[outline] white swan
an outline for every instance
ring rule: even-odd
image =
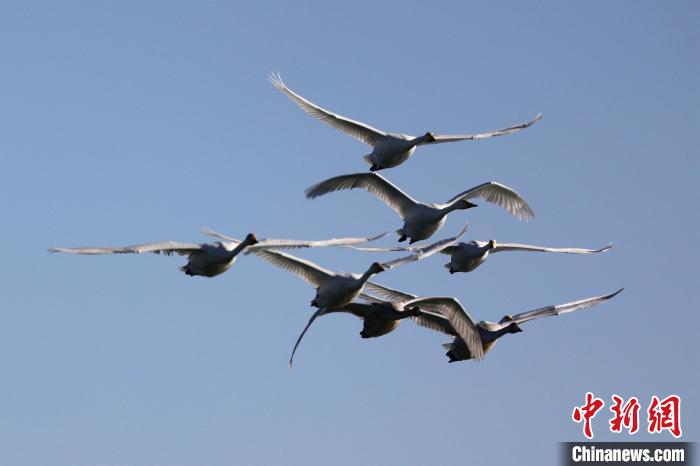
[[[254,250],[259,249],[265,249],[340,246],[347,246],[371,241],[383,237],[386,233],[378,236],[367,238],[342,238],[316,241],[269,239],[258,241],[252,232],[242,241],[226,236],[206,228],[203,233],[226,240],[225,242],[203,243],[197,244],[168,241],[120,247],[90,247],[68,248],[52,248],[48,251],[54,253],[60,252],[89,255],[134,253],[151,253],[169,255],[175,254],[188,256],[188,263],[180,268],[186,275],[212,277],[222,274],[232,266],[240,252],[246,249]]]
[[[517,251],[580,254],[591,254],[603,252],[612,248],[612,244],[599,249],[571,248],[555,248],[513,243],[498,243],[493,239],[487,242],[475,240],[461,243],[444,248],[440,252],[451,256],[451,260],[445,266],[451,274],[458,272],[470,272],[474,270],[486,260],[490,254],[503,251]],[[357,249],[362,250],[359,246]]]
[[[306,99],[288,88],[279,75],[272,73],[269,78],[272,84],[290,98],[302,109],[313,117],[331,126],[360,141],[373,147],[373,151],[363,157],[371,166],[369,170],[374,171],[397,166],[406,161],[414,152],[418,145],[431,144],[469,140],[475,140],[510,134],[530,126],[542,118],[541,112],[531,121],[493,131],[475,134],[455,135],[436,135],[430,132],[418,137],[402,134],[388,133],[361,122],[347,118],[327,110]]]
[[[508,333],[517,333],[522,331],[519,325],[530,320],[542,317],[560,315],[596,305],[615,296],[624,289],[612,293],[557,305],[552,305],[519,314],[514,316],[506,315],[498,322],[481,321],[474,323],[457,299],[449,297],[436,297],[418,298],[410,301],[410,306],[419,308],[421,312],[412,319],[422,326],[453,336],[453,342],[442,345],[448,350],[446,354],[451,362],[473,359],[478,360],[493,348],[498,338]],[[375,284],[367,285],[371,291],[393,300],[404,301],[409,294]],[[464,333],[463,328],[475,326],[478,332],[481,351],[474,351],[474,343],[465,341],[460,335]]]
[[[316,294],[310,305],[319,308],[311,317],[295,343],[289,362],[291,368],[294,355],[303,337],[314,320],[319,317],[349,304],[362,293],[363,288],[372,275],[412,262],[426,258],[457,241],[466,232],[467,226],[456,236],[439,241],[399,259],[383,263],[374,263],[362,274],[345,273],[333,272],[323,268],[312,262],[286,253],[264,249],[258,249],[253,252],[263,259],[278,267],[295,274],[316,288]]]
[[[426,314],[415,304],[427,299],[405,293],[397,292],[392,300],[387,301],[365,293],[358,296],[367,303],[353,302],[339,308],[328,310],[325,314],[343,312],[352,314],[363,320],[363,328],[359,335],[363,338],[372,338],[385,335],[396,329],[402,320],[409,318],[416,319]],[[472,353],[482,357],[482,346],[477,327],[469,320],[452,318],[454,332],[465,342]],[[373,288],[388,289],[380,285],[368,282],[367,286]]]
[[[471,208],[477,206],[467,200],[480,198],[505,208],[508,212],[522,220],[529,220],[534,217],[534,213],[525,201],[512,189],[495,181],[487,182],[458,194],[443,204],[432,204],[416,201],[382,176],[376,173],[355,173],[331,178],[312,186],[305,191],[306,197],[311,199],[333,191],[361,188],[371,193],[397,212],[404,221],[403,227],[395,232],[400,235],[399,242],[410,237],[410,243],[429,238],[442,227],[446,219],[447,214],[455,210]]]
[[[326,314],[336,313],[341,312],[353,314],[363,320],[363,328],[359,335],[363,338],[372,338],[385,335],[395,330],[403,319],[411,317],[416,317],[420,314],[417,308],[406,308],[403,302],[393,301],[385,301],[364,293],[362,293],[358,296],[366,302],[352,302],[340,308],[328,310]]]
[[[516,251],[579,254],[593,254],[607,251],[613,247],[612,243],[600,249],[570,248],[555,248],[513,243],[498,243],[494,240],[484,241],[473,240],[468,242],[463,242],[441,249],[439,253],[450,255],[452,260],[443,266],[452,274],[459,272],[471,272],[488,259],[489,254],[502,251]],[[350,245],[346,247],[365,252],[411,252],[416,246],[404,247],[399,246],[391,247],[370,247]]]

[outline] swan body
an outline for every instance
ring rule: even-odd
[[[522,220],[529,220],[534,217],[534,213],[524,200],[512,189],[500,183],[491,181],[462,192],[442,204],[435,204],[419,202],[377,173],[356,173],[329,178],[312,186],[305,191],[306,197],[312,199],[333,191],[354,189],[358,188],[363,189],[374,195],[398,213],[404,221],[403,227],[396,231],[401,242],[410,237],[410,243],[429,238],[443,226],[447,216],[451,211],[468,209],[477,206],[468,199],[480,198],[505,208],[508,212]]]
[[[397,328],[401,320],[411,317],[416,317],[419,313],[412,308],[405,309],[402,303],[381,301],[363,293],[360,297],[370,302],[366,303],[354,302],[348,304],[340,308],[329,310],[327,314],[338,312],[350,313],[362,319],[363,321],[363,328],[359,335],[363,338],[373,338],[385,335],[391,332]]]
[[[436,135],[430,132],[418,137],[405,134],[398,134],[386,132],[373,127],[365,123],[342,116],[317,105],[293,91],[285,84],[279,74],[271,74],[269,78],[271,83],[288,97],[303,110],[314,118],[360,141],[373,147],[373,151],[362,158],[370,165],[370,171],[375,171],[395,167],[403,163],[411,157],[419,145],[484,139],[513,133],[529,127],[542,118],[541,113],[530,121],[493,131],[475,134],[451,135]]]
[[[444,265],[451,274],[459,272],[470,272],[474,270],[486,261],[490,254],[505,251],[549,252],[554,253],[581,254],[592,254],[606,251],[612,248],[612,244],[599,249],[569,248],[554,248],[513,243],[498,243],[494,240],[486,241],[475,241],[464,242],[445,248],[439,252],[450,255],[450,262]]]
[[[237,244],[230,242],[220,242],[200,244],[200,249],[192,251],[188,256],[188,263],[180,268],[186,275],[193,276],[215,277],[225,272],[234,264],[239,253],[247,246],[255,243],[245,241]]]

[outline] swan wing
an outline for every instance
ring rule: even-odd
[[[368,280],[365,285],[366,289],[382,298],[386,299],[392,302],[402,302],[412,300],[417,298],[419,296],[407,293],[377,284]]]
[[[305,192],[307,198],[312,199],[333,191],[348,190],[358,188],[364,189],[375,196],[394,210],[403,218],[409,215],[410,210],[417,204],[417,202],[393,184],[379,174],[373,173],[357,173],[334,177],[318,183],[308,188]]]
[[[474,134],[456,135],[433,135],[434,140],[423,142],[419,145],[426,144],[432,144],[470,140],[476,140],[483,139],[510,134],[532,126],[536,122],[542,119],[542,114],[538,113],[532,120],[522,123],[493,131]]]
[[[415,299],[404,304],[404,308],[417,306],[422,309],[441,314],[445,316],[458,336],[465,342],[469,350],[472,355],[473,359],[478,360],[483,358],[484,354],[482,342],[477,327],[461,304],[455,298],[447,297],[429,297]]]
[[[453,336],[457,336],[457,334],[449,320],[442,314],[430,312],[426,310],[421,310],[420,315],[411,318],[415,323],[421,326],[435,331]]]
[[[491,249],[491,253],[505,251],[516,251],[539,252],[561,253],[574,254],[592,254],[606,251],[612,248],[612,243],[602,248],[597,249],[575,248],[555,248],[530,245],[515,243],[496,243],[496,248]]]
[[[269,78],[270,82],[279,90],[285,94],[304,111],[316,119],[323,122],[336,129],[360,141],[369,145],[374,145],[381,138],[386,137],[386,133],[367,124],[353,120],[332,112],[321,107],[301,96],[287,87],[278,73],[272,73]]]
[[[459,194],[448,201],[446,205],[450,205],[462,199],[466,200],[474,198],[481,198],[489,202],[497,205],[507,210],[507,211],[521,220],[530,220],[534,217],[534,213],[527,203],[520,196],[516,191],[498,182],[490,181],[470,189]]]
[[[553,305],[518,314],[512,317],[506,316],[498,323],[508,323],[514,321],[519,324],[541,317],[554,316],[571,312],[596,305],[610,299],[620,293],[624,289],[622,288],[614,292],[600,296],[592,297],[558,305]]]
[[[52,248],[48,251],[54,254],[58,252],[91,255],[137,253],[135,254],[147,252],[168,255],[175,254],[184,255],[188,255],[202,248],[201,244],[182,243],[171,241],[150,243],[120,247],[89,247],[67,248]]]
[[[310,261],[293,256],[282,252],[265,249],[255,249],[254,253],[266,261],[282,269],[295,274],[313,286],[317,288],[322,285],[325,281],[334,276],[333,273],[317,265]]]
[[[465,224],[462,230],[455,236],[440,240],[422,248],[414,249],[412,253],[397,259],[380,264],[387,270],[412,262],[421,260],[441,251],[457,242],[466,232],[468,229],[468,224]]]
[[[249,254],[258,249],[273,249],[304,248],[342,246],[349,247],[356,244],[361,244],[373,241],[381,238],[387,235],[387,231],[379,235],[371,237],[355,237],[335,238],[324,240],[308,240],[270,239],[262,240],[255,244],[247,248],[245,254]]]

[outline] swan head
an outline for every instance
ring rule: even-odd
[[[245,238],[245,242],[251,245],[258,243],[258,241],[254,233],[249,233]]]
[[[508,333],[518,333],[523,331],[519,325],[515,322],[513,322],[506,328],[508,329]]]
[[[496,247],[496,241],[495,239],[491,239],[488,244],[489,249],[495,249]]]
[[[386,270],[384,266],[377,262],[374,262],[370,267],[368,271],[369,273],[374,274],[380,273],[385,271]]]
[[[426,132],[423,138],[426,142],[434,142],[436,139],[432,132]]]
[[[469,201],[465,199],[462,199],[456,206],[456,208],[461,209],[467,209],[475,207],[479,206],[476,204],[474,204]]]

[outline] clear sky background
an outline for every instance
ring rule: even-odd
[[[581,426],[570,421],[571,411],[590,390],[610,403],[612,393],[640,398],[644,410],[651,396],[681,395],[684,440],[698,440],[698,231],[699,5],[691,1],[487,3],[367,2],[4,2],[0,8],[0,126],[2,238],[0,354],[0,465],[302,465],[543,464],[556,462],[559,441],[582,440]],[[307,116],[267,82],[266,75],[276,69],[296,91],[328,108],[386,130],[412,134],[478,132],[524,121],[542,111],[545,119],[528,130],[503,138],[420,148],[409,162],[383,174],[420,200],[439,202],[483,181],[497,180],[517,189],[537,213],[534,222],[522,223],[488,203],[451,216],[437,238],[454,233],[469,220],[469,238],[595,248],[613,242],[614,250],[597,256],[498,254],[473,274],[446,274],[443,255],[378,276],[378,282],[418,294],[456,296],[476,319],[496,320],[504,315],[626,288],[617,298],[596,308],[525,324],[523,333],[504,337],[484,361],[448,364],[440,344],[450,340],[405,321],[396,332],[379,339],[360,340],[361,321],[339,314],[317,320],[300,348],[293,371],[286,364],[293,342],[311,314],[312,288],[298,278],[250,256],[242,257],[228,273],[213,279],[187,277],[178,270],[185,258],[148,255],[91,257],[48,254],[49,246],[122,245],[162,240],[207,241],[198,231],[204,225],[241,238],[251,230],[261,237],[316,238],[373,234],[402,226],[396,213],[363,191],[335,193],[313,201],[305,200],[302,190],[324,178],[368,169],[360,157],[370,149]],[[377,257],[348,250],[318,250],[299,253],[333,270],[363,271]],[[597,440],[672,440],[671,434],[611,435],[607,407],[592,423]]]

